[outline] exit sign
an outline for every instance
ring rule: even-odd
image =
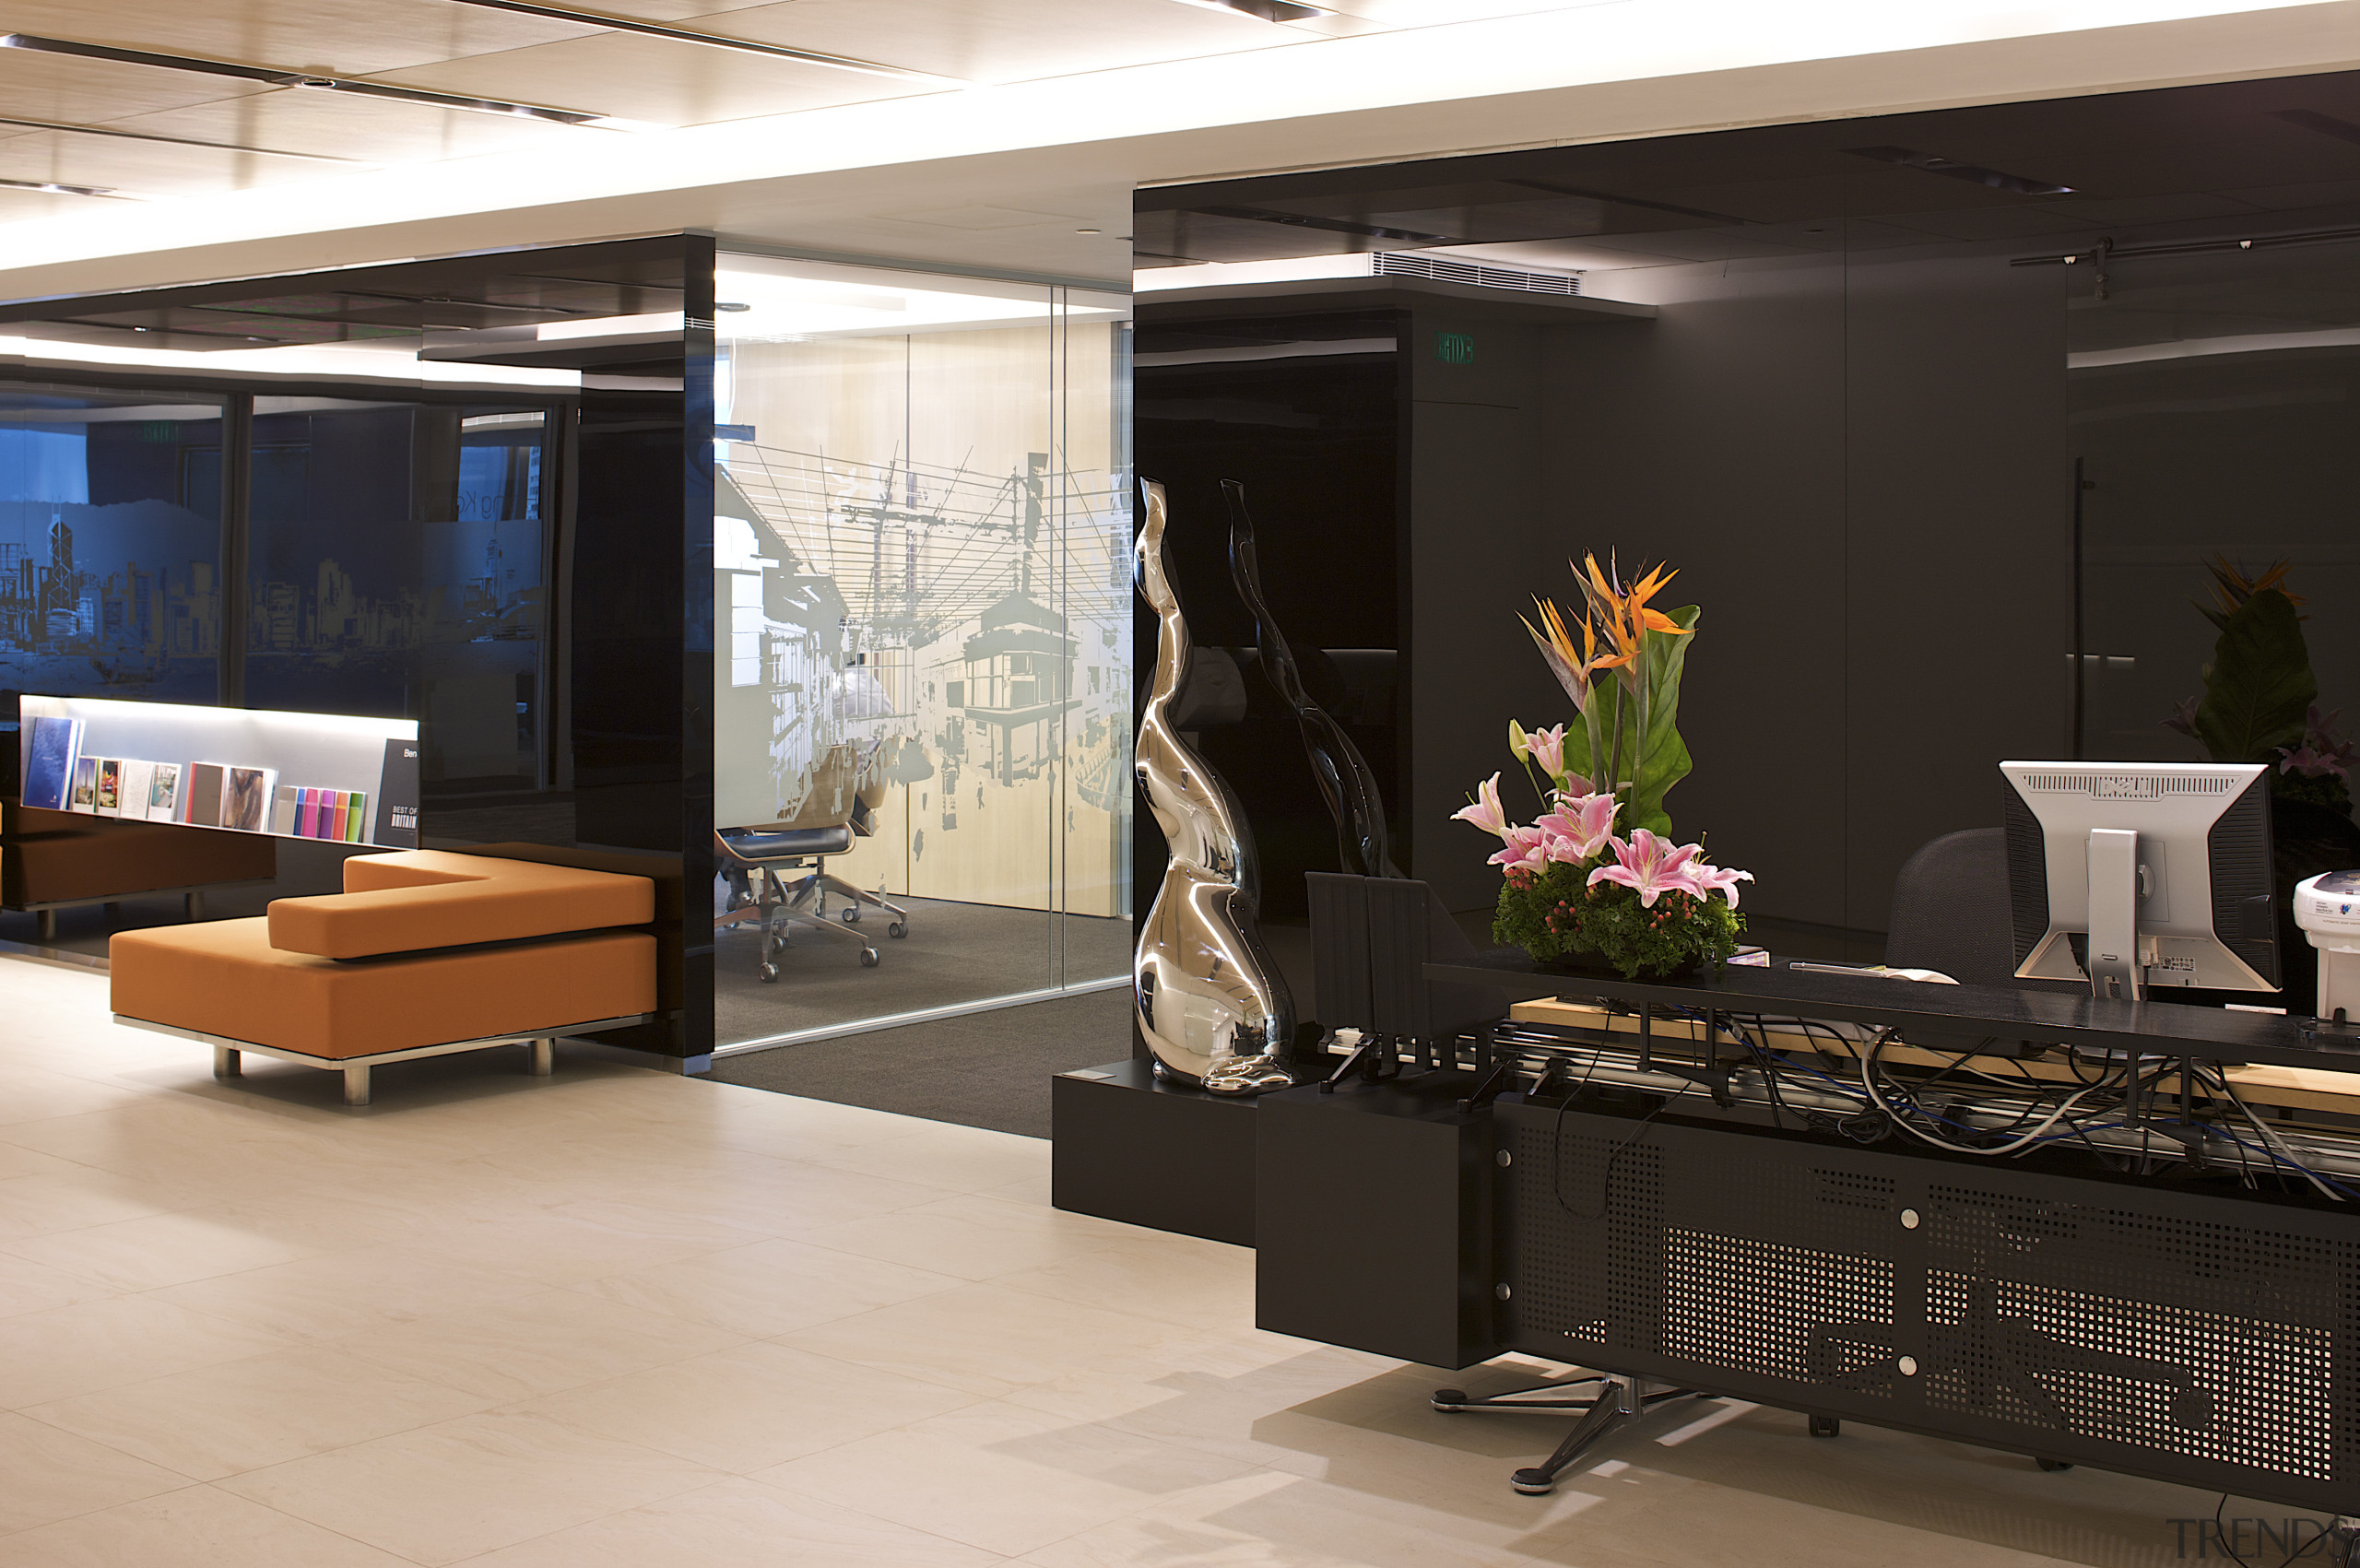
[[[1434,336],[1434,353],[1436,360],[1442,362],[1458,365],[1473,364],[1475,358],[1475,341],[1470,334],[1449,332],[1437,332]]]

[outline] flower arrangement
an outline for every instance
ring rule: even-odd
[[[1491,861],[1504,872],[1493,937],[1526,949],[1540,962],[1603,961],[1629,977],[1670,977],[1705,961],[1717,964],[1733,953],[1742,926],[1737,885],[1752,874],[1707,864],[1699,844],[1674,842],[1663,796],[1693,765],[1675,726],[1679,681],[1698,609],[1656,610],[1648,603],[1674,573],[1659,567],[1628,583],[1587,556],[1575,572],[1586,602],[1571,619],[1552,601],[1537,600],[1542,626],[1525,625],[1580,715],[1581,726],[1528,731],[1511,720],[1507,739],[1544,809],[1530,824],[1510,822],[1501,798],[1499,772],[1480,785],[1475,801],[1454,815],[1503,841]]]

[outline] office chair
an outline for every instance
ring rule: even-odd
[[[1894,967],[1932,969],[1966,984],[2016,986],[2004,829],[1991,828],[1952,832],[1929,841],[1912,855],[1896,876],[1888,923],[1885,962]]]
[[[882,803],[886,783],[876,766],[880,749],[873,746],[865,759],[852,745],[832,747],[817,770],[802,808],[782,827],[716,830],[715,851],[732,890],[723,912],[715,916],[715,928],[759,919],[762,939],[757,976],[766,984],[777,979],[777,956],[788,944],[787,928],[797,925],[858,942],[865,968],[880,962],[879,951],[856,931],[864,905],[873,905],[892,915],[887,936],[899,939],[908,935],[906,910],[826,870],[827,856],[850,853],[856,837],[873,834],[875,808]],[[848,901],[838,921],[829,918],[825,897],[832,891]],[[781,870],[804,872],[790,883],[781,880]]]

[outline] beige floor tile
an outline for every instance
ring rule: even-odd
[[[112,1507],[0,1539],[0,1559],[11,1568],[416,1568],[407,1560],[209,1486],[196,1486]]]
[[[551,1290],[484,1307],[426,1317],[341,1338],[336,1348],[379,1365],[474,1393],[502,1404],[521,1401],[711,1353],[746,1341],[749,1337],[689,1320],[627,1307],[573,1291]]]
[[[519,1274],[553,1286],[577,1283],[612,1274],[668,1265],[708,1253],[750,1244],[762,1239],[761,1234],[690,1214],[668,1214],[612,1201],[583,1200],[522,1216],[472,1219],[426,1227],[419,1238],[419,1245],[454,1263]]]
[[[547,1288],[525,1276],[445,1262],[425,1246],[395,1244],[365,1247],[322,1255],[158,1291],[151,1298],[264,1330],[284,1339],[324,1340],[368,1332],[427,1316],[521,1299]]]
[[[1049,1145],[1046,1140],[945,1124],[919,1124],[918,1128],[901,1137],[844,1149],[816,1151],[809,1156],[814,1161],[853,1171],[970,1193],[1003,1185],[1047,1169]]]
[[[1162,1501],[1246,1473],[1246,1468],[1219,1457],[1099,1428],[1073,1428],[1032,1411],[992,1401],[757,1472],[754,1479],[785,1491],[852,1508],[1007,1555],[1021,1554]]]
[[[957,1286],[954,1276],[853,1256],[789,1240],[775,1239],[668,1265],[609,1276],[574,1288],[622,1304],[684,1317],[753,1336],[784,1334]]]
[[[1043,1264],[996,1276],[997,1284],[1080,1303],[1123,1303],[1126,1310],[1223,1333],[1253,1325],[1255,1315],[1255,1255],[1253,1249],[1121,1226],[1123,1244],[1077,1250]]]
[[[201,1480],[213,1480],[485,1409],[492,1400],[393,1371],[330,1347],[305,1347],[213,1365],[27,1409],[30,1417]]]
[[[764,1170],[753,1177],[726,1179],[669,1172],[650,1173],[633,1188],[637,1200],[698,1215],[766,1234],[786,1236],[938,1201],[945,1196],[942,1188],[794,1160],[769,1160]]]
[[[734,1480],[572,1527],[472,1560],[466,1568],[985,1568],[1006,1561],[1001,1556],[910,1527],[742,1480]]]
[[[120,1293],[80,1276],[0,1253],[0,1317],[77,1303],[102,1300]]]
[[[0,1182],[0,1244],[203,1207],[211,1200],[204,1194],[130,1179],[104,1171],[83,1167],[73,1173],[28,1175]]]
[[[1515,1533],[1468,1527],[1446,1515],[1329,1486],[1301,1477],[1260,1471],[1150,1504],[1119,1518],[1089,1527],[1017,1559],[1027,1568],[1126,1568],[1147,1563],[1183,1563],[1200,1568],[1516,1568],[1532,1560],[1517,1548]],[[1658,1558],[1658,1567],[1707,1568],[1707,1559]]]
[[[215,1317],[148,1295],[134,1295],[0,1317],[0,1408],[17,1409],[136,1383],[185,1370],[287,1348],[289,1336]]]
[[[31,1175],[73,1176],[85,1173],[91,1169],[66,1159],[10,1142],[0,1141],[0,1182]]]
[[[981,1280],[1068,1261],[1090,1251],[1127,1244],[1139,1239],[1139,1231],[1107,1221],[976,1195],[958,1195],[916,1207],[804,1232],[800,1239],[823,1246]]]
[[[1191,1338],[1189,1331],[1162,1321],[1043,1297],[987,1283],[968,1285],[779,1337],[781,1343],[993,1398],[1111,1359],[1139,1357]]]
[[[0,1536],[184,1487],[187,1477],[108,1445],[62,1431],[18,1413],[0,1411]],[[0,1540],[0,1561],[12,1562],[6,1540]]]
[[[146,1291],[264,1267],[304,1256],[306,1249],[248,1231],[213,1210],[195,1210],[152,1216],[0,1244],[7,1254],[77,1275],[116,1291]]]
[[[521,1409],[604,1435],[635,1442],[719,1469],[743,1474],[974,1404],[974,1397],[949,1388],[854,1365],[773,1342],[757,1342],[575,1389],[520,1406]]]
[[[131,1109],[147,1103],[148,1098],[131,1091],[75,1077],[13,1067],[8,1071],[9,1093],[0,1101],[0,1137],[6,1137],[27,1126],[45,1120],[113,1109]],[[11,983],[18,977],[12,973],[6,976]]]
[[[1095,1422],[1258,1466],[1323,1478],[1342,1454],[1346,1467],[1362,1462],[1363,1443],[1334,1421],[1304,1411],[1395,1366],[1358,1352],[1295,1341],[1294,1352],[1274,1358],[1252,1339],[1183,1342],[1139,1357],[1115,1361],[1010,1393],[1007,1401],[1080,1423]],[[1447,1428],[1445,1436],[1492,1436],[1503,1452],[1484,1456],[1493,1470],[1505,1474],[1506,1457],[1539,1441],[1545,1424],[1502,1418],[1498,1421]],[[1423,1402],[1418,1393],[1404,1385],[1400,1397]]]
[[[234,1493],[434,1568],[707,1485],[722,1474],[637,1444],[601,1438],[537,1416],[495,1413],[470,1416],[232,1478],[218,1485]]]

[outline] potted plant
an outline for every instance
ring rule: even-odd
[[[1575,572],[1584,604],[1571,618],[1551,600],[1537,599],[1541,626],[1525,625],[1574,705],[1581,725],[1532,731],[1511,720],[1508,744],[1545,809],[1528,825],[1508,820],[1495,773],[1456,817],[1502,839],[1503,848],[1490,859],[1504,875],[1493,932],[1497,942],[1524,947],[1540,963],[1577,968],[1612,967],[1628,978],[1670,979],[1731,956],[1743,927],[1736,887],[1752,874],[1709,865],[1700,844],[1674,840],[1663,796],[1693,765],[1676,727],[1679,684],[1699,609],[1656,610],[1649,603],[1674,573],[1659,567],[1628,582],[1587,555]]]

